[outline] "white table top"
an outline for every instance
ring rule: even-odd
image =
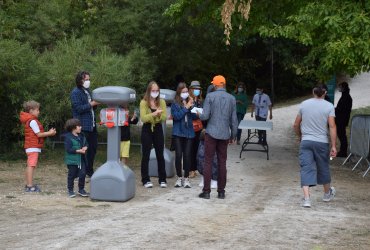
[[[239,125],[238,128],[241,129],[251,129],[268,130],[273,130],[273,123],[270,121],[265,121],[247,120],[242,120]]]

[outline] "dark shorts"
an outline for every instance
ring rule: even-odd
[[[303,140],[300,145],[299,156],[300,165],[301,169],[300,171],[301,179],[301,186],[314,186],[318,184],[329,184],[331,181],[330,171],[329,164],[330,151],[328,143]]]

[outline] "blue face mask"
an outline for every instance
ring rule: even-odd
[[[196,96],[199,96],[200,94],[200,90],[198,89],[194,89],[193,93],[195,97]]]

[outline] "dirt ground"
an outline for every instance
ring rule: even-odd
[[[151,179],[155,185],[153,189],[145,189],[140,184],[140,172],[138,167],[133,168],[137,183],[135,197],[127,202],[100,202],[80,197],[73,199],[67,198],[65,189],[66,169],[62,162],[57,165],[44,161],[38,169],[36,182],[41,184],[43,192],[39,194],[26,194],[22,192],[23,180],[23,163],[0,163],[0,249],[251,249],[370,249],[370,174],[363,179],[364,165],[352,172],[353,161],[342,167],[343,158],[335,158],[331,165],[333,185],[337,190],[337,195],[333,201],[326,203],[322,201],[322,187],[312,188],[313,205],[310,209],[300,207],[302,195],[299,182],[298,145],[292,130],[292,125],[298,109],[298,105],[273,110],[274,131],[268,132],[268,140],[270,148],[270,160],[266,160],[266,154],[259,152],[244,152],[239,159],[240,146],[231,145],[228,150],[228,178],[225,200],[216,199],[217,193],[213,190],[210,201],[197,198],[201,190],[198,186],[199,176],[191,180],[193,185],[191,189],[173,188],[175,178],[168,179],[169,187],[165,189],[159,189],[156,178]],[[370,101],[360,93],[370,93],[370,74],[364,74],[350,81],[351,93],[354,100],[354,108],[370,105]],[[248,113],[245,119],[251,119]]]

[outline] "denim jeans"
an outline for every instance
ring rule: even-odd
[[[191,165],[192,159],[191,157],[192,155],[193,138],[189,138],[183,137],[173,136],[175,149],[175,162],[176,172],[178,177],[182,177],[182,163],[183,161],[184,176],[185,178],[189,177],[190,163]]]
[[[86,174],[85,169],[85,164],[81,164],[81,168],[80,168],[76,165],[67,165],[68,169],[67,184],[68,191],[73,191],[74,189],[74,179],[78,177],[78,186],[79,190],[80,190],[84,189],[85,185],[85,178]]]
[[[86,169],[86,173],[88,176],[92,176],[94,172],[93,166],[95,157],[97,151],[98,141],[98,135],[97,131],[96,126],[95,126],[92,132],[87,131],[83,131],[84,134],[86,138],[88,144],[87,155],[86,153],[87,160]]]

